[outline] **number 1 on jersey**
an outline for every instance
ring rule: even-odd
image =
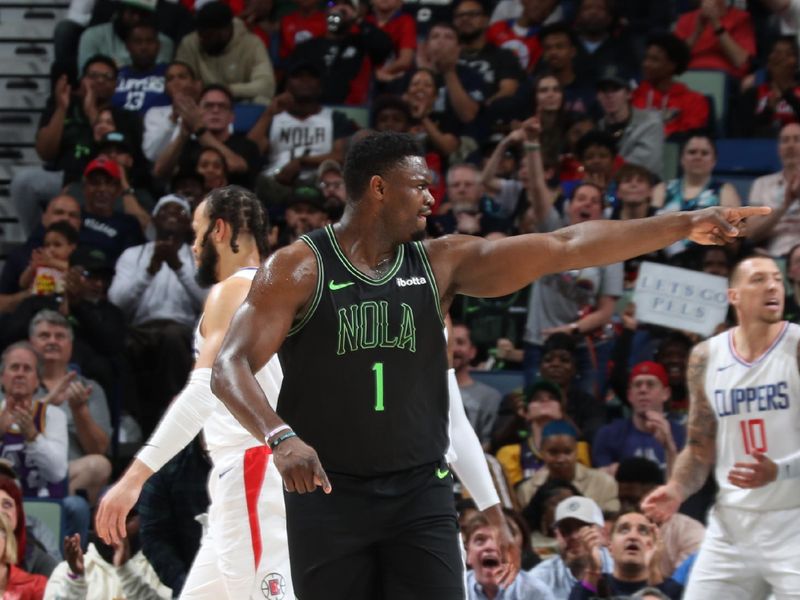
[[[377,362],[373,364],[372,369],[375,374],[375,403],[374,410],[378,412],[384,411],[383,362]]]

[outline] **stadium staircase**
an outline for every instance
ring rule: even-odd
[[[65,17],[69,0],[0,0],[0,259],[4,259],[11,248],[25,240],[10,201],[9,185],[15,172],[26,166],[42,164],[34,149],[35,134],[40,115],[45,105],[50,90],[49,77],[50,67],[54,59],[53,34],[56,24]]]

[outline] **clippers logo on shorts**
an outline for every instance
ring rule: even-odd
[[[396,281],[398,287],[402,287],[422,285],[426,284],[427,282],[426,278],[422,277],[415,277],[417,276],[405,279],[398,277],[397,276]]]
[[[285,596],[285,588],[286,586],[284,577],[281,574],[273,572],[265,576],[261,583],[261,590],[264,596],[268,600],[284,600]]]

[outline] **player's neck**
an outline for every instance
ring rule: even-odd
[[[737,354],[741,356],[746,362],[752,362],[758,359],[767,352],[781,333],[784,326],[784,322],[780,321],[776,323],[767,323],[760,321],[745,322],[736,327],[733,333],[733,343]]]
[[[362,270],[369,276],[375,276],[383,265],[389,264],[396,254],[399,243],[391,240],[387,231],[380,226],[380,222],[371,215],[367,215],[365,211],[346,210],[338,225],[333,227],[338,244],[351,264]]]
[[[219,259],[219,280],[221,281],[231,276],[239,270],[248,267],[258,267],[260,264],[260,259],[257,247],[251,243],[239,243],[239,252],[236,253],[230,252],[221,253]]]

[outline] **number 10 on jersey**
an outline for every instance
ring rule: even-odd
[[[765,424],[763,419],[752,419],[739,422],[741,432],[743,437],[744,448],[746,454],[750,455],[754,452],[767,453],[767,445]]]

